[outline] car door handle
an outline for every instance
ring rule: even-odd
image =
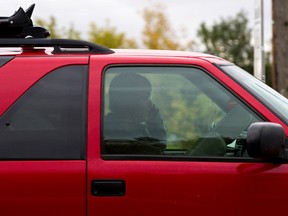
[[[92,183],[91,191],[93,196],[124,196],[126,191],[126,189],[125,182],[121,180],[93,180]]]

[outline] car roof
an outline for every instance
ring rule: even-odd
[[[223,64],[231,64],[230,62],[222,58],[212,55],[204,53],[198,52],[181,51],[169,50],[160,50],[138,49],[112,49],[113,52],[107,54],[107,53],[100,54],[86,53],[79,53],[69,54],[71,57],[71,55],[75,56],[80,55],[98,55],[96,56],[103,55],[108,55],[112,57],[113,59],[113,56],[124,57],[140,57],[138,58],[145,57],[156,57],[179,58],[185,58],[202,59],[208,61],[212,63]],[[40,52],[36,50],[38,49],[32,50],[28,50],[28,52],[24,51],[21,51],[21,48],[9,48],[7,47],[3,48],[3,46],[0,50],[0,56],[4,56],[8,55],[12,56],[23,55],[35,56],[44,55],[52,55],[56,56],[60,55],[63,56],[63,54],[52,54],[53,49],[49,48],[39,49],[43,51],[44,52]]]
[[[137,56],[142,57],[140,56],[147,57],[149,56],[154,57],[152,56],[159,57],[165,57],[186,58],[192,58],[203,59],[212,63],[232,64],[228,61],[222,58],[212,55],[204,53],[198,52],[183,51],[167,50],[158,50],[138,49],[113,49],[114,53],[111,55],[124,56]]]

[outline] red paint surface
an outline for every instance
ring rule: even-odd
[[[0,209],[1,215],[15,215],[36,216],[40,215],[44,216],[77,215],[85,215],[86,211],[86,161],[0,161]]]

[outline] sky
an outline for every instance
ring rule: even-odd
[[[232,17],[243,9],[247,14],[249,21],[249,27],[253,28],[254,22],[255,0],[80,0],[0,0],[0,17],[6,17],[11,15],[20,7],[27,9],[32,3],[36,4],[32,19],[36,17],[48,20],[50,16],[56,17],[59,27],[73,25],[77,30],[81,31],[84,38],[88,31],[90,22],[94,22],[98,26],[103,26],[108,19],[111,26],[115,26],[118,32],[124,32],[128,38],[133,38],[137,41],[141,41],[141,32],[144,26],[144,22],[141,16],[141,12],[144,8],[148,8],[156,4],[160,4],[166,7],[164,11],[172,27],[176,32],[180,32],[185,29],[187,39],[197,41],[197,31],[201,23],[204,22],[209,26],[216,22],[218,22],[223,18]],[[271,0],[263,0],[264,4],[264,30],[265,50],[268,47],[272,37]]]

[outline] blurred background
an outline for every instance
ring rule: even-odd
[[[112,48],[164,49],[204,52],[222,57],[236,64],[254,75],[254,45],[255,5],[256,0],[177,0],[143,0],[139,1],[133,0],[85,0],[79,1],[57,0],[11,0],[7,1],[0,0],[0,13],[2,17],[10,16],[20,7],[27,9],[31,4],[36,3],[33,15],[34,24],[49,28],[52,38],[64,38],[88,40]],[[265,82],[286,96],[288,84],[288,66],[275,62],[273,44],[273,4],[281,2],[281,10],[285,10],[288,0],[262,0],[263,8],[263,42]],[[282,72],[281,67],[285,68]]]

